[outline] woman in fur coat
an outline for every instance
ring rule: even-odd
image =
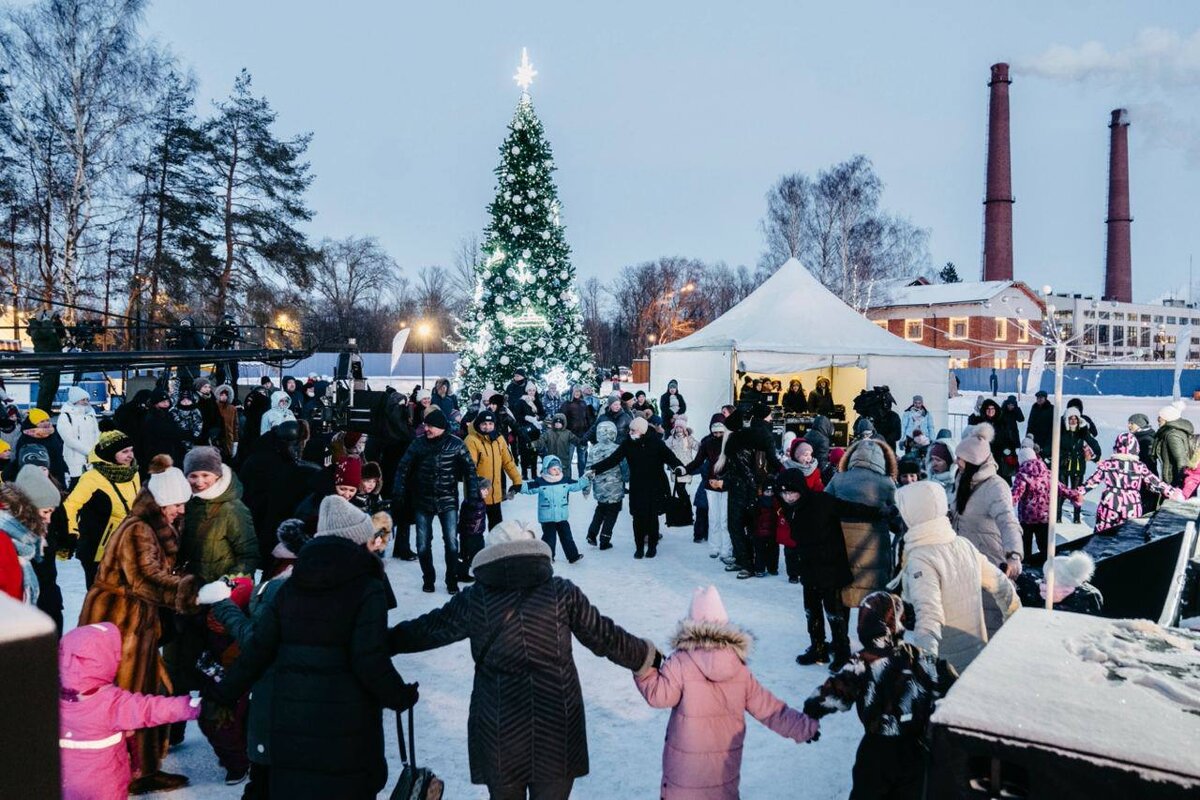
[[[671,642],[674,653],[658,667],[651,666],[635,674],[635,685],[652,708],[672,708],[663,751],[663,775],[659,796],[665,800],[688,798],[738,798],[746,712],[776,734],[800,743],[811,741],[818,732],[818,722],[788,706],[757,682],[746,663],[752,641],[750,635],[731,623],[715,586],[694,591],[688,617],[680,622]]]
[[[115,681],[120,688],[142,694],[171,694],[173,688],[158,650],[163,633],[162,612],[195,613],[200,583],[195,576],[178,574],[179,535],[175,526],[193,492],[182,472],[171,465],[170,457],[159,455],[151,461],[149,479],[137,496],[128,514],[109,539],[93,584],[85,599],[78,624],[113,622],[122,634],[122,653]],[[137,776],[130,791],[166,790],[187,784],[187,777],[159,771],[168,743],[167,726],[142,729],[128,740]]]
[[[1116,439],[1113,455],[1099,464],[1096,471],[1079,489],[1080,495],[1098,486],[1103,486],[1095,517],[1095,534],[1114,535],[1125,520],[1142,516],[1142,490],[1148,488],[1172,499],[1183,499],[1182,493],[1153,474],[1139,459],[1139,442],[1133,433],[1123,432]]]

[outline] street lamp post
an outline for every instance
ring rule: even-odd
[[[427,340],[430,330],[430,325],[423,321],[417,325],[417,332],[421,342],[421,388],[425,390],[425,358],[427,346]]]

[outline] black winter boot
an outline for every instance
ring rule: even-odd
[[[822,663],[827,663],[829,659],[828,650],[827,646],[825,642],[820,642],[811,645],[806,651],[796,657],[796,663],[804,666]]]
[[[829,667],[830,672],[837,672],[850,660],[851,654],[848,632],[848,615],[829,615],[829,621],[833,643],[832,650],[832,656]]]

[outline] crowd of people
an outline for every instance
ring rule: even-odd
[[[0,590],[46,611],[66,633],[61,650],[63,736],[95,744],[63,747],[65,797],[114,797],[179,788],[188,778],[162,771],[163,756],[196,718],[230,784],[246,783],[244,797],[374,797],[386,780],[381,710],[411,708],[419,687],[402,679],[390,657],[469,640],[476,669],[468,732],[471,779],[497,797],[565,797],[588,768],[586,734],[570,639],[631,672],[651,706],[672,708],[663,757],[662,797],[736,797],[746,710],[778,734],[802,743],[816,738],[819,717],[857,704],[865,731],[854,773],[856,797],[919,796],[920,739],[933,702],[1026,597],[1045,602],[1045,573],[1055,573],[1054,603],[1095,613],[1102,604],[1084,556],[1044,563],[1051,479],[1077,510],[1086,491],[1100,489],[1095,530],[1105,535],[1165,497],[1188,497],[1200,483],[1200,447],[1176,404],[1158,410],[1156,429],[1136,413],[1104,459],[1095,426],[1076,398],[1059,419],[1043,392],[1025,415],[1014,396],[1000,404],[984,397],[960,437],[935,424],[919,396],[903,412],[894,444],[864,417],[847,447],[834,445],[828,381],[808,396],[795,380],[779,400],[815,415],[806,432],[777,440],[763,401],[714,408],[699,434],[675,380],[660,398],[616,390],[601,399],[590,386],[542,387],[519,371],[506,387],[459,399],[447,380],[386,396],[374,433],[328,432],[318,425],[326,381],[265,380],[245,395],[202,378],[176,389],[141,392],[109,418],[97,415],[86,392],[71,386],[58,416],[6,402],[0,415]],[[629,510],[633,559],[655,559],[665,526],[686,528],[719,569],[742,581],[783,576],[800,587],[809,640],[796,662],[827,665],[831,675],[800,710],[791,709],[758,684],[745,666],[749,637],[728,618],[715,585],[697,594],[666,655],[595,609],[578,587],[554,573],[560,549],[567,569],[586,555],[573,536],[570,507],[580,496],[595,501],[584,543],[600,552],[616,549],[615,523]],[[418,561],[423,591],[437,591],[434,524],[440,529],[445,606],[389,629],[386,615],[396,602],[381,559]],[[88,591],[76,626],[65,625],[55,560],[79,558]],[[536,496],[537,527],[504,517],[503,503],[519,494]],[[1062,425],[1060,474],[1046,467],[1054,424]],[[855,608],[862,651],[853,653],[849,629]],[[105,704],[81,702],[101,691]]]

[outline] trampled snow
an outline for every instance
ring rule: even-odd
[[[691,528],[665,528],[657,559],[634,561],[631,521],[624,510],[615,530],[613,550],[600,552],[583,541],[596,502],[572,495],[571,525],[585,558],[573,566],[559,553],[555,572],[579,584],[594,605],[632,633],[653,639],[664,650],[677,621],[686,614],[693,588],[713,583],[720,589],[732,620],[757,636],[749,664],[759,681],[787,703],[797,707],[829,674],[824,666],[798,667],[793,658],[808,645],[800,585],[789,584],[784,576],[738,581],[708,554],[708,544],[693,544]],[[649,708],[636,690],[630,672],[594,656],[576,641],[573,647],[586,705],[591,774],[576,782],[572,798],[656,797],[661,775],[661,752],[669,712]],[[395,657],[394,664],[407,681],[420,681],[421,699],[416,709],[418,761],[433,768],[446,782],[447,798],[486,798],[486,789],[470,784],[465,730],[474,668],[467,642],[426,653]],[[826,718],[819,742],[799,746],[766,730],[748,715],[741,793],[750,798],[779,797],[782,787],[804,786],[804,796],[818,800],[846,797],[850,787],[850,772],[862,728],[853,712]],[[186,742],[169,753],[163,769],[189,775],[192,787],[160,796],[167,798],[240,798],[243,786],[227,787],[212,750],[194,722],[189,724]],[[435,561],[439,571],[438,594],[423,594],[418,563],[387,559],[387,569],[399,606],[390,615],[391,623],[414,617],[448,602],[441,574],[441,540],[435,539]],[[68,626],[77,618],[83,595],[83,577],[77,561],[60,562],[60,581],[66,597]],[[384,798],[401,771],[392,713],[385,714],[390,780]],[[503,505],[506,518],[537,520],[534,497],[521,496]]]
[[[749,663],[757,678],[784,701],[797,707],[828,676],[824,666],[799,667],[793,657],[808,645],[800,585],[790,585],[784,576],[739,581],[708,556],[708,544],[692,544],[690,528],[666,528],[657,559],[634,561],[630,517],[624,511],[617,525],[614,549],[602,553],[583,543],[595,502],[572,495],[571,523],[586,559],[568,567],[560,554],[555,571],[577,583],[601,611],[635,634],[650,637],[663,649],[678,619],[685,614],[693,588],[713,582],[720,589],[732,619],[757,635]],[[655,797],[659,783],[662,745],[669,712],[649,709],[634,688],[630,673],[595,657],[576,642],[575,656],[585,697],[591,773],[576,783],[573,798]],[[416,711],[418,760],[446,779],[448,798],[485,798],[485,788],[470,785],[466,745],[466,721],[474,669],[467,643],[460,643],[429,653],[396,657],[395,664],[406,680],[421,682],[421,699]],[[853,712],[825,718],[819,742],[799,746],[776,736],[749,718],[742,777],[742,795],[751,798],[777,797],[799,791],[812,800],[843,798],[849,793],[851,768],[862,728]],[[226,787],[211,748],[194,723],[189,725],[187,741],[169,754],[163,768],[189,775],[193,785],[162,798],[239,798],[243,787]],[[1130,413],[1141,412],[1153,419],[1164,398],[1087,397],[1084,408],[1100,428],[1100,442],[1107,454]],[[438,595],[422,594],[418,564],[387,559],[387,569],[400,605],[390,616],[392,623],[419,615],[449,600],[440,581]],[[76,619],[83,599],[83,578],[77,560],[60,564],[60,581],[66,600],[68,626]],[[386,796],[400,771],[393,716],[385,717],[390,776]],[[521,496],[503,506],[507,518],[536,519],[534,498]],[[951,400],[951,412],[968,413],[975,401],[972,394]],[[1083,526],[1064,526],[1059,529],[1068,539],[1085,532]],[[1185,416],[1200,421],[1198,405],[1189,401]],[[440,564],[441,541],[435,541],[435,563]],[[1015,676],[1025,687],[1035,676]]]

